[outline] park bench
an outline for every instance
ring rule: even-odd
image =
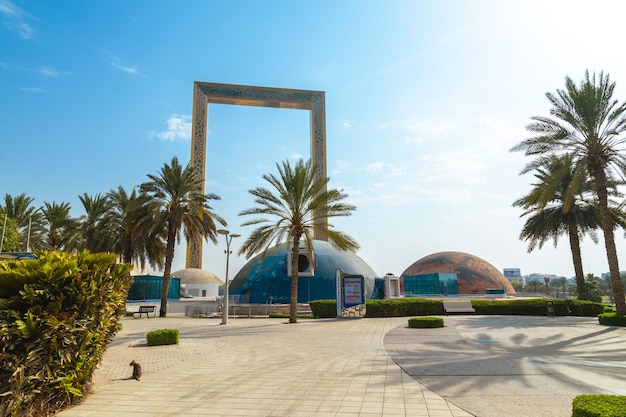
[[[140,306],[138,311],[133,312],[133,317],[135,318],[138,314],[140,319],[142,314],[145,314],[147,318],[151,318],[150,317],[149,313],[153,313],[154,316],[155,314],[155,306]]]
[[[470,313],[475,314],[475,310],[472,306],[471,301],[443,301],[444,309],[447,315],[451,313]]]

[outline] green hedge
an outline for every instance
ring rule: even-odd
[[[622,417],[625,415],[626,405],[626,396],[608,395],[589,395],[579,395],[574,398],[573,401],[572,417]]]
[[[444,327],[444,322],[443,318],[426,316],[427,317],[420,317],[410,318],[408,321],[408,326],[411,328],[437,328]]]
[[[365,317],[369,318],[380,317],[394,317],[417,316],[440,315],[445,314],[443,307],[443,302],[440,300],[435,300],[420,298],[400,298],[387,300],[371,299],[366,301],[366,313]]]
[[[626,316],[622,315],[618,315],[617,313],[604,313],[598,315],[599,324],[613,326],[617,326],[626,327]]]
[[[476,314],[487,315],[519,315],[542,316],[546,316],[546,300],[542,299],[526,299],[524,300],[472,300],[472,305],[476,311]],[[571,300],[549,300],[553,302],[555,314],[557,316],[565,316],[570,315],[574,316],[595,317],[604,311],[604,306],[599,303],[589,301]]]
[[[314,318],[334,318],[337,316],[336,311],[336,300],[332,299],[330,300],[316,300],[309,303]]]
[[[366,318],[381,317],[398,317],[415,316],[444,315],[443,301],[438,299],[410,298],[399,298],[390,300],[370,299],[366,301]],[[478,315],[515,315],[546,316],[546,299],[523,299],[521,300],[472,300],[472,305]],[[575,300],[552,300],[556,316],[561,316],[573,315],[574,316],[595,317],[604,311],[604,305],[596,302]],[[325,318],[336,318],[336,300],[317,300],[309,303],[314,317]]]
[[[151,331],[147,333],[147,342],[148,346],[170,345],[179,343],[180,332],[176,329],[163,329]]]
[[[113,254],[93,254],[86,252],[76,255],[60,252],[41,252],[36,254],[36,259],[10,260],[0,262],[0,389],[0,416],[35,415],[47,415],[72,402],[89,388],[92,375],[106,348],[118,329],[118,319],[123,316],[127,294],[131,284],[130,265],[116,264],[117,256]]]

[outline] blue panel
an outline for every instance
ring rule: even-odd
[[[161,300],[162,284],[162,277],[149,275],[144,275],[142,276],[133,276],[134,282],[129,291],[127,299],[132,301],[143,300]],[[180,297],[180,278],[170,278],[168,292],[168,299],[173,300],[178,300]]]

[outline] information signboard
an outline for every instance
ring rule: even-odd
[[[363,289],[364,280],[363,276],[359,275],[348,275],[343,278],[344,296],[344,301],[343,306],[346,308],[357,306],[365,303],[364,296],[364,287]]]

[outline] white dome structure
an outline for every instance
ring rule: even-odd
[[[181,296],[192,297],[217,297],[219,292],[219,287],[224,285],[224,282],[215,275],[207,271],[197,268],[187,268],[171,273],[171,276],[180,279],[181,287]]]

